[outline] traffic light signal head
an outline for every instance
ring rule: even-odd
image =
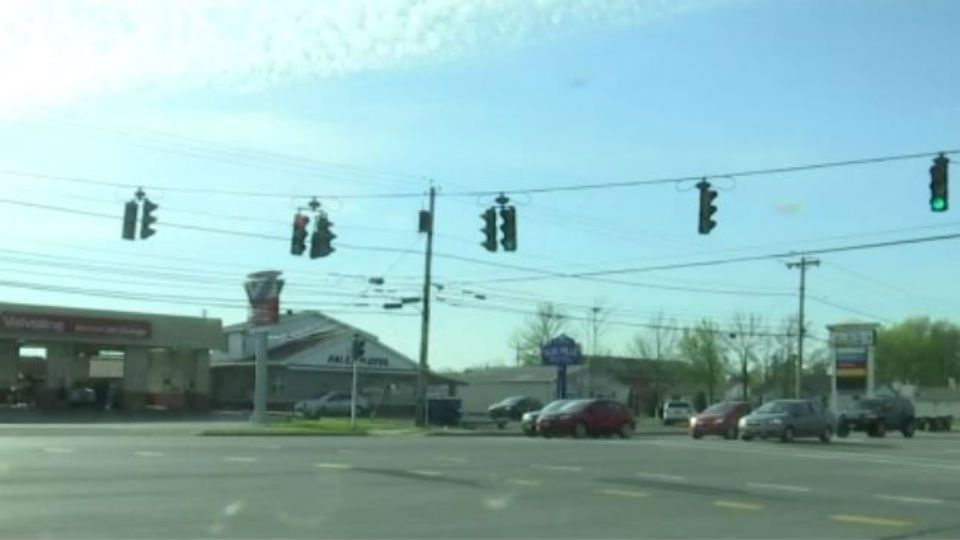
[[[330,222],[326,215],[321,214],[317,219],[316,226],[311,239],[310,257],[314,259],[316,258],[328,256],[336,249],[332,247],[332,241],[337,237],[331,230],[332,222]]]
[[[300,255],[306,250],[306,239],[308,234],[307,230],[307,226],[309,222],[309,217],[298,212],[294,217],[292,237],[291,240],[291,254],[296,255]]]
[[[157,218],[152,213],[158,209],[158,205],[146,198],[143,198],[143,211],[141,220],[140,237],[142,239],[146,239],[155,234],[157,231],[151,226],[157,222]]]
[[[124,211],[122,233],[122,238],[128,240],[135,240],[136,232],[136,226],[138,210],[138,203],[134,200],[126,202]]]
[[[483,247],[489,251],[494,252],[497,250],[496,211],[494,207],[490,207],[480,215],[484,222],[484,226],[481,230],[484,234],[484,240],[482,243]]]
[[[699,204],[699,217],[698,232],[704,235],[709,234],[716,225],[716,221],[712,217],[717,212],[717,208],[714,202],[718,195],[716,190],[711,189],[710,183],[704,180],[696,184],[700,191]]]
[[[515,206],[503,206],[500,211],[500,215],[502,222],[501,226],[502,236],[501,245],[505,251],[516,251],[517,247],[516,212]]]
[[[930,169],[931,179],[930,186],[931,190],[930,207],[933,212],[945,212],[948,208],[948,175],[949,159],[942,154],[934,159],[934,164]]]
[[[365,356],[365,347],[366,343],[359,335],[355,335],[352,344],[352,357],[354,361],[361,359]]]

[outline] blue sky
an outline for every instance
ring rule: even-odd
[[[270,267],[286,272],[285,307],[321,309],[367,329],[416,358],[420,322],[415,309],[387,313],[365,277],[382,275],[395,294],[417,296],[423,255],[351,249],[358,245],[422,251],[415,218],[426,197],[381,200],[338,198],[337,194],[424,193],[431,180],[439,189],[435,271],[443,290],[433,312],[432,366],[450,368],[510,361],[509,335],[540,300],[560,301],[579,318],[597,301],[613,310],[601,347],[617,352],[658,311],[684,325],[706,316],[725,325],[736,312],[758,313],[771,328],[796,309],[797,274],[779,260],[619,275],[633,287],[564,278],[488,284],[483,281],[538,274],[445,258],[450,255],[558,272],[628,268],[959,232],[958,210],[932,215],[927,207],[930,159],[766,176],[718,179],[718,227],[707,237],[696,233],[697,194],[686,184],[513,196],[519,207],[519,251],[488,253],[480,247],[479,214],[491,200],[451,195],[466,190],[499,190],[709,174],[960,147],[960,74],[950,53],[960,49],[955,27],[960,7],[951,1],[753,2],[304,2],[102,3],[95,9],[53,2],[0,8],[10,25],[0,32],[0,46],[17,52],[0,62],[0,170],[103,180],[105,186],[3,173],[0,291],[6,301],[222,317],[227,324],[244,318],[242,283],[245,273]],[[957,240],[921,245],[829,255],[809,275],[808,317],[816,334],[825,324],[853,318],[889,323],[918,313],[958,320]],[[329,212],[341,247],[326,259],[296,258],[288,254],[289,221],[306,196],[315,194]],[[160,204],[158,234],[146,241],[123,242],[118,221],[11,204],[36,203],[118,216],[137,184]],[[165,227],[166,222],[282,237],[268,240]],[[176,188],[265,192],[276,197],[246,197],[185,193]],[[716,294],[716,289],[783,294],[776,296]],[[97,298],[92,289],[140,299]],[[488,294],[484,302],[463,290]]]

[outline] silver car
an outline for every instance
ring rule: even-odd
[[[773,400],[763,405],[750,414],[741,418],[738,424],[741,439],[748,441],[756,437],[765,438],[778,438],[785,443],[800,437],[818,437],[823,442],[830,442],[835,430],[836,422],[832,413],[814,401],[802,399]]]
[[[349,415],[351,407],[351,394],[347,392],[332,392],[317,398],[299,401],[294,405],[294,413],[302,416],[306,418],[318,418],[325,415],[331,416],[342,415]],[[356,406],[357,414],[363,416],[369,412],[369,402],[362,396],[357,395]]]

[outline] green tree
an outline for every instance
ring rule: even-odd
[[[728,368],[723,333],[715,322],[703,319],[693,328],[685,329],[678,343],[677,347],[681,357],[691,363],[691,372],[695,382],[706,390],[708,403],[714,403],[718,389],[726,379]]]
[[[945,386],[950,378],[957,380],[960,376],[960,326],[945,320],[933,321],[928,317],[915,317],[878,331],[876,350],[876,377],[878,385],[895,381],[914,383],[923,386]]]
[[[563,332],[567,327],[569,319],[556,305],[550,302],[538,304],[537,312],[529,317],[521,328],[514,332],[511,338],[511,345],[515,348],[518,360],[521,365],[537,365],[541,364],[540,353],[540,348],[548,341]]]

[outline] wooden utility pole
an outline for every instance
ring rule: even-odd
[[[415,411],[415,424],[424,427],[427,423],[427,375],[429,371],[428,361],[430,311],[430,303],[432,283],[432,253],[435,219],[435,200],[436,190],[432,185],[429,192],[429,203],[425,231],[427,236],[426,243],[425,268],[422,298],[421,337],[418,373],[417,377]]]
[[[805,300],[805,279],[807,266],[819,266],[820,261],[815,258],[803,256],[798,262],[787,263],[787,267],[791,269],[796,268],[800,268],[799,307],[797,341],[797,356],[795,365],[794,398],[802,398],[802,383],[803,349],[805,333],[805,322],[804,318]]]

